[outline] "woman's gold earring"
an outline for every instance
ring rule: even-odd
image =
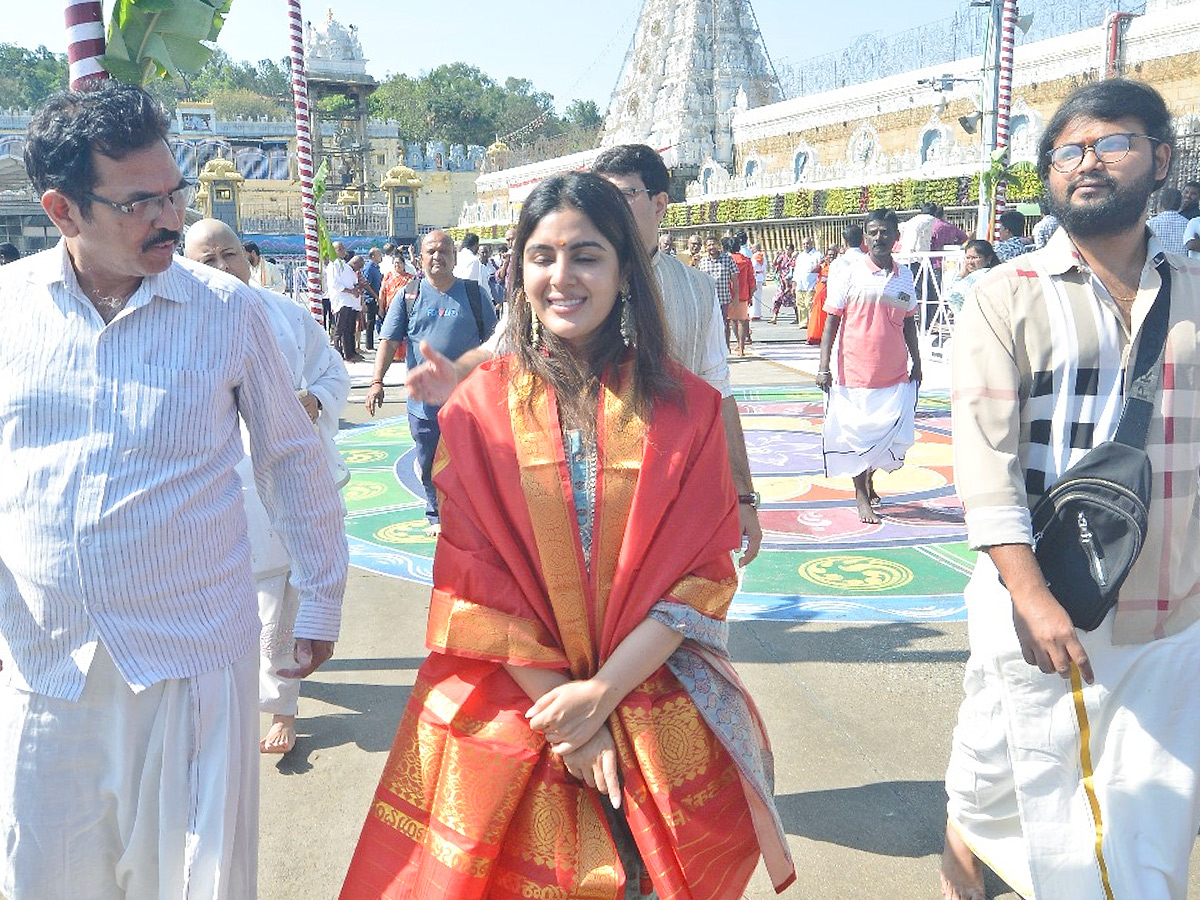
[[[619,298],[622,304],[620,319],[620,332],[624,343],[627,348],[636,348],[636,324],[633,316],[631,295],[623,294]]]

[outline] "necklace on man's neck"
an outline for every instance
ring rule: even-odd
[[[106,322],[110,321],[123,309],[136,290],[125,296],[117,295],[105,295],[93,290],[89,290],[85,288],[84,293]]]

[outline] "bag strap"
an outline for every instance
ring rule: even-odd
[[[485,329],[482,313],[482,298],[481,287],[475,279],[464,280],[464,285],[477,327],[480,343],[485,342],[489,336]]]
[[[1113,441],[1144,450],[1161,378],[1163,354],[1169,325],[1171,276],[1169,262],[1162,254],[1156,264],[1161,280],[1159,291],[1143,324],[1133,369],[1133,376]]]

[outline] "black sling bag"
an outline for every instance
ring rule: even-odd
[[[1134,364],[1133,376],[1114,438],[1096,446],[1066,472],[1037,503],[1032,512],[1035,554],[1050,590],[1077,627],[1089,632],[1098,627],[1117,600],[1118,592],[1142,549],[1147,528],[1152,476],[1150,461],[1144,449],[1161,377],[1161,361],[1169,324],[1171,270],[1165,259],[1157,264],[1162,284],[1144,324]]]

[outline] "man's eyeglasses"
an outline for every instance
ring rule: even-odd
[[[85,192],[82,196],[91,201],[101,203],[145,223],[153,222],[162,214],[168,203],[172,205],[177,213],[182,216],[195,197],[196,185],[192,183],[185,183],[184,185],[166,194],[149,197],[126,203],[118,203],[90,192]]]
[[[1130,151],[1134,138],[1144,138],[1156,144],[1162,141],[1149,135],[1132,133],[1116,133],[1101,138],[1091,144],[1067,144],[1051,149],[1048,154],[1050,165],[1058,172],[1064,174],[1070,173],[1080,166],[1088,150],[1092,150],[1097,159],[1106,165],[1118,163],[1125,158]]]
[[[636,199],[639,193],[646,193],[648,197],[650,193],[649,189],[643,188],[628,187],[626,188],[618,188],[619,192],[625,197],[627,201],[632,201]]]

